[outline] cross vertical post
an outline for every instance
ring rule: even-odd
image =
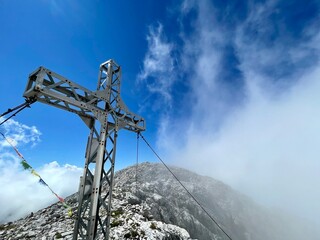
[[[93,240],[102,237],[108,240],[110,226],[112,194],[116,153],[116,148],[118,132],[121,129],[137,132],[145,131],[145,122],[143,118],[131,112],[123,102],[120,95],[121,77],[121,68],[112,60],[108,60],[100,65],[99,77],[96,91],[91,91],[44,67],[40,67],[29,75],[29,80],[23,96],[27,99],[32,99],[77,114],[83,121],[90,130],[90,132],[87,143],[83,175],[80,179],[78,201],[78,209],[76,213],[76,218],[73,237],[74,240],[81,239]]]

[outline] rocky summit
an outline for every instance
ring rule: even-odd
[[[211,217],[207,215],[181,186],[166,168],[160,164],[144,163],[137,166],[130,167],[117,172],[115,176],[115,183],[113,194],[112,216],[110,230],[110,239],[185,240],[189,239],[208,240],[222,240],[229,239],[217,226],[211,219],[215,219],[230,237],[235,240],[254,240],[317,239],[300,227],[300,231],[295,231],[290,224],[290,230],[282,224],[292,221],[282,216],[273,214],[256,204],[247,197],[235,191],[230,187],[221,182],[208,177],[201,176],[181,168],[171,167],[171,169],[180,181],[205,209]],[[59,202],[17,221],[0,225],[0,239],[72,239],[75,216],[68,216],[68,211]],[[64,199],[75,213],[77,209],[77,193]]]

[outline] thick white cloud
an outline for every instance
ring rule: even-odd
[[[3,194],[0,195],[0,205],[2,206],[0,209],[0,223],[3,222],[12,221],[25,216],[31,213],[48,206],[58,201],[58,200],[47,187],[39,183],[39,178],[32,175],[30,171],[24,170],[20,164],[20,159],[13,155],[6,153],[4,154],[0,154],[0,183]],[[56,162],[51,162],[36,170],[37,172],[48,185],[61,197],[66,197],[76,192],[79,184],[79,178],[82,173],[82,169],[75,166],[67,165],[61,166]]]
[[[225,25],[217,23],[214,13],[218,11],[207,1],[185,1],[181,10],[182,16],[192,9],[197,11],[197,18],[193,21],[194,32],[190,34],[179,33],[184,44],[181,49],[181,71],[189,74],[184,80],[189,82],[191,91],[188,95],[188,113],[178,118],[174,115],[164,115],[160,124],[161,128],[158,142],[169,157],[170,161],[198,172],[221,180],[268,206],[284,209],[319,224],[320,206],[319,174],[320,170],[319,152],[320,136],[320,110],[319,106],[320,98],[320,68],[318,47],[319,37],[311,34],[316,32],[312,24],[304,32],[310,40],[298,42],[291,48],[288,41],[279,41],[269,46],[264,44],[258,38],[246,39],[246,27],[257,24],[266,32],[271,25],[267,17],[277,9],[273,9],[275,1],[270,1],[250,9],[246,20],[240,23],[230,32]],[[244,94],[240,103],[236,102],[232,105],[223,98],[226,90],[217,83],[223,68],[223,48],[228,42],[232,45],[239,61],[239,68],[243,78]],[[280,81],[273,81],[272,70],[288,70],[291,74],[283,74]],[[304,60],[308,55],[312,55],[313,66],[308,65],[308,72],[304,67]]]
[[[26,215],[38,210],[58,201],[58,200],[47,187],[39,183],[39,178],[31,174],[30,170],[24,170],[21,164],[21,159],[15,153],[9,144],[3,139],[1,139],[0,146],[0,185],[3,194],[0,195],[0,223],[15,220]],[[35,170],[50,187],[61,197],[65,197],[76,192],[79,184],[79,178],[82,173],[82,169],[68,164],[61,166],[56,162],[51,162]],[[34,145],[40,141],[40,131],[34,126],[30,127],[13,120],[8,120],[2,127],[1,132],[4,133],[11,144],[18,147],[22,145]]]
[[[320,142],[319,130],[320,110],[317,105],[320,101],[320,85],[318,79],[320,68],[303,77],[303,83],[297,85],[289,92],[277,100],[270,100],[255,92],[250,95],[250,100],[245,107],[232,114],[215,135],[206,131],[206,127],[190,129],[186,137],[186,145],[174,152],[172,159],[184,166],[210,176],[220,179],[251,196],[260,202],[269,206],[282,207],[295,213],[316,221],[316,217],[320,212],[320,206],[316,203],[320,202],[320,190],[315,187],[319,181],[319,174],[320,167],[318,146]],[[178,140],[173,138],[172,142]]]

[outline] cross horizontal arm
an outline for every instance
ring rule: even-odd
[[[43,67],[40,67],[30,74],[26,88],[23,96],[28,99],[34,98],[38,101],[44,103],[75,113],[81,117],[98,119],[100,122],[104,122],[105,116],[109,113],[118,119],[119,127],[136,132],[145,130],[145,122],[143,118],[129,111],[119,96],[118,97],[116,105],[110,104],[107,96],[109,89],[101,89],[96,91],[92,91],[78,84],[73,82],[62,76],[50,70]]]

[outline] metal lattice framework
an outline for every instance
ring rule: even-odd
[[[24,95],[27,100],[31,99],[63,109],[79,115],[81,118],[90,129],[86,152],[86,157],[83,175],[80,180],[79,193],[79,203],[75,225],[73,239],[96,239],[101,236],[108,240],[111,214],[111,208],[112,192],[116,151],[117,133],[120,129],[124,129],[135,132],[139,132],[145,130],[145,122],[143,118],[129,111],[120,96],[121,74],[121,68],[111,59],[100,65],[97,91],[91,91],[44,67],[40,67],[30,75]]]

